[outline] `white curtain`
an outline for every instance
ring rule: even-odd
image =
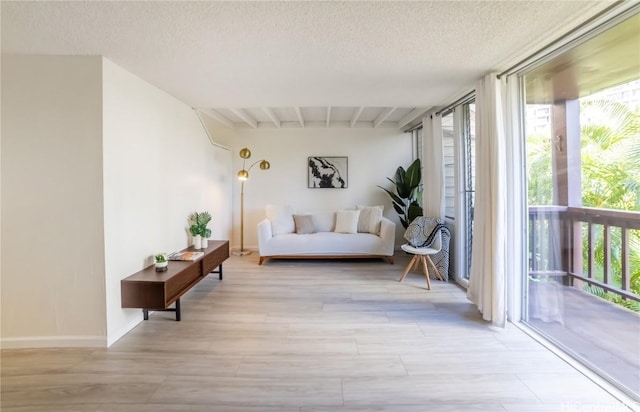
[[[423,117],[423,129],[422,133],[423,143],[422,163],[423,201],[424,215],[430,217],[435,217],[444,219],[445,211],[445,197],[444,193],[445,189],[443,153],[441,116],[435,114]]]
[[[479,309],[485,320],[491,321],[494,325],[504,327],[506,323],[506,307],[505,242],[506,220],[505,214],[506,204],[506,174],[505,137],[504,127],[501,84],[494,73],[477,82],[476,93],[476,163],[473,241],[469,286],[466,295]]]
[[[521,308],[524,276],[527,272],[525,232],[527,234],[527,203],[526,199],[524,142],[520,128],[522,112],[520,108],[521,98],[519,84],[519,76],[513,75],[500,80],[505,93],[503,103],[505,124],[506,182],[507,191],[506,212],[506,236],[505,255],[507,291],[507,310],[508,318],[513,321],[521,320]]]

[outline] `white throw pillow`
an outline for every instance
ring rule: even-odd
[[[379,234],[383,213],[384,206],[359,206],[359,205],[355,207],[360,211],[360,214],[358,224],[358,232],[362,233],[366,233]]]
[[[274,236],[282,234],[295,233],[295,223],[293,217],[294,211],[291,205],[280,206],[274,205],[266,205],[266,217],[270,220],[272,228],[272,235]]]
[[[336,226],[334,232],[345,233],[357,233],[358,225],[358,219],[360,214],[360,210],[338,210],[336,213]]]

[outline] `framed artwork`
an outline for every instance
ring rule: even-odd
[[[312,157],[308,157],[308,188],[348,188],[348,157],[317,156]]]

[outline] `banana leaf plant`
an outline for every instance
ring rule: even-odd
[[[389,194],[392,200],[393,207],[399,217],[401,223],[405,229],[417,217],[423,215],[423,209],[420,205],[419,200],[421,193],[421,164],[420,159],[416,159],[406,170],[401,166],[397,168],[395,175],[395,180],[387,178],[390,182],[394,184],[395,192],[381,186],[377,186]]]
[[[211,237],[211,230],[206,225],[211,221],[212,217],[209,212],[201,212],[201,213],[195,212],[189,215],[189,220],[191,224],[189,228],[190,233],[194,236],[198,236],[199,235],[205,238]]]

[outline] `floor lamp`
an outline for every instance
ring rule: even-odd
[[[255,162],[246,169],[246,160],[251,157],[251,151],[246,147],[240,150],[239,154],[243,161],[243,167],[237,174],[238,178],[241,182],[240,224],[240,250],[232,253],[233,255],[242,256],[250,254],[252,251],[244,250],[244,184],[249,178],[249,171],[258,163],[261,170],[268,170],[270,167],[270,163],[266,160],[262,159]]]

